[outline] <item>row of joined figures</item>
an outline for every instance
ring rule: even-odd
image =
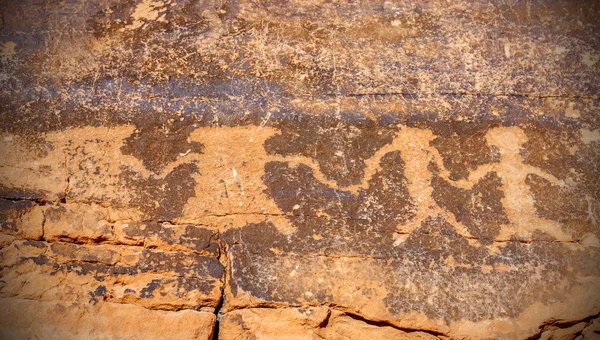
[[[540,230],[559,240],[566,240],[570,238],[562,229],[558,222],[538,217],[531,192],[525,182],[528,174],[534,174],[543,178],[558,186],[564,187],[565,183],[552,175],[525,163],[519,151],[527,139],[524,131],[518,127],[502,127],[490,129],[485,136],[487,145],[496,147],[500,154],[500,162],[485,164],[472,171],[466,180],[451,180],[448,171],[444,168],[442,159],[436,148],[429,144],[436,136],[429,130],[403,127],[398,131],[392,142],[383,147],[367,160],[365,174],[359,184],[340,188],[335,181],[328,180],[314,160],[304,156],[278,157],[278,159],[287,161],[292,165],[305,164],[313,169],[315,177],[325,184],[355,193],[367,188],[372,177],[380,168],[379,162],[388,152],[399,151],[405,162],[405,173],[408,191],[416,206],[416,215],[408,224],[397,226],[397,233],[404,235],[410,233],[429,216],[441,215],[452,224],[458,233],[468,238],[472,238],[465,226],[458,222],[453,214],[442,208],[434,202],[431,183],[433,174],[427,167],[432,161],[441,169],[439,175],[453,185],[463,189],[470,189],[483,177],[493,171],[501,178],[504,196],[501,200],[511,223],[503,227],[498,239],[508,239],[512,235],[527,237],[533,230]]]

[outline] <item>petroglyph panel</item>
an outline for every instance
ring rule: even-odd
[[[597,193],[593,185],[599,149],[598,130],[574,129],[563,143],[542,149],[533,129],[519,126],[488,126],[481,135],[489,162],[478,165],[463,178],[455,180],[443,161],[449,149],[435,146],[458,141],[455,135],[449,142],[433,128],[399,125],[351,127],[347,136],[381,135],[382,145],[357,154],[350,149],[340,157],[347,162],[361,163],[353,169],[335,163],[338,159],[307,156],[316,143],[335,147],[339,133],[318,141],[289,139],[293,152],[281,141],[283,130],[266,126],[200,127],[190,131],[186,140],[189,148],[156,172],[144,165],[142,153],[131,155],[126,143],[136,135],[135,127],[89,128],[46,134],[44,141],[53,147],[43,155],[28,155],[31,166],[19,169],[32,179],[40,166],[66,174],[65,192],[45,192],[46,180],[29,181],[25,193],[12,197],[26,197],[27,192],[37,193],[28,200],[3,200],[3,231],[9,239],[3,247],[2,296],[26,299],[131,303],[153,309],[216,308],[224,288],[226,311],[249,307],[337,305],[333,312],[370,320],[384,320],[394,332],[422,329],[449,336],[468,337],[492,320],[496,337],[527,337],[548,319],[559,318],[564,310],[593,315],[597,306],[599,244]],[[577,158],[577,172],[560,173],[529,159],[528,155],[544,152],[555,157],[567,145],[565,156]],[[9,134],[4,138],[6,161],[3,172],[9,182],[19,154],[30,149],[29,143]],[[545,207],[563,194],[579,204],[553,215]],[[332,171],[357,172],[355,179],[337,181]],[[181,169],[191,169],[183,177],[175,175]],[[534,312],[541,306],[548,306],[545,313]],[[203,145],[196,153],[191,145]],[[464,306],[460,301],[478,301]]]
[[[599,7],[596,1],[455,2],[357,1],[199,1],[176,0],[8,1],[0,4],[0,338],[48,338],[113,337],[117,338],[282,339],[398,338],[403,339],[591,339],[600,337],[600,202]]]

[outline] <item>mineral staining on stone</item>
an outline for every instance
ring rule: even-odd
[[[8,337],[91,337],[96,330],[108,337],[211,338],[217,332],[220,339],[337,338],[475,339],[482,338],[593,338],[599,336],[600,290],[600,115],[598,109],[599,50],[598,23],[599,8],[597,2],[476,3],[332,2],[168,1],[123,1],[100,0],[25,4],[10,2],[1,7],[0,51],[0,335]]]
[[[224,317],[246,307],[273,308],[332,305],[343,320],[348,314],[371,321],[385,320],[391,332],[426,330],[435,335],[470,336],[485,323],[494,322],[497,337],[527,337],[548,319],[561,317],[565,309],[572,310],[569,319],[578,320],[594,314],[598,284],[598,237],[595,222],[572,209],[565,216],[582,216],[567,225],[552,215],[538,215],[538,208],[551,203],[539,192],[590,197],[595,193],[564,176],[547,175],[543,166],[525,164],[524,157],[534,145],[526,136],[526,127],[487,127],[484,135],[491,161],[480,165],[463,179],[455,180],[445,166],[443,148],[435,148],[433,141],[445,138],[431,129],[389,125],[387,144],[362,156],[347,154],[363,164],[353,184],[338,184],[319,161],[303,155],[302,148],[310,150],[315,142],[295,143],[294,151],[282,154],[269,150],[270,140],[280,138],[281,130],[271,127],[202,127],[189,132],[189,141],[203,144],[203,153],[185,154],[164,166],[162,186],[143,184],[157,176],[139,160],[123,153],[122,146],[135,131],[127,126],[115,130],[130,131],[107,144],[94,129],[86,129],[86,137],[76,141],[79,129],[68,131],[69,141],[43,155],[32,156],[31,163],[46,164],[51,173],[54,159],[62,159],[61,165],[83,157],[73,151],[90,144],[90,136],[97,135],[92,145],[109,145],[122,160],[120,170],[91,172],[84,168],[66,168],[70,178],[67,193],[46,193],[35,200],[3,201],[4,233],[9,237],[2,249],[2,294],[6,297],[47,301],[84,301],[91,304],[119,302],[160,310],[197,309],[214,311],[225,291]],[[180,192],[166,191],[164,198],[180,206],[170,219],[164,220],[166,207],[162,197],[145,193],[172,185],[166,179],[188,163],[201,170],[190,172],[195,184],[191,197],[179,204]],[[529,188],[519,196],[536,204],[516,214],[508,214],[509,183]],[[580,131],[564,142],[577,152],[584,152],[592,162],[598,154],[597,141],[588,142]],[[491,136],[519,134],[520,138],[507,139],[518,146],[516,156]],[[542,222],[527,230],[521,221],[538,219],[558,228],[549,233]],[[595,172],[594,162],[580,163],[581,177]],[[123,191],[111,201],[97,200],[98,192],[109,192]],[[86,197],[85,183],[106,183]],[[27,150],[13,138],[6,150]],[[83,154],[89,162],[102,162],[101,157]],[[545,313],[532,312],[539,305],[548,307]],[[126,177],[135,171],[139,179],[136,183]],[[32,191],[47,184],[30,182]],[[366,332],[359,323],[351,331]],[[321,145],[337,142],[325,137]],[[262,206],[244,202],[251,198]],[[211,179],[211,185],[204,184],[203,179]],[[48,137],[57,146],[57,137]],[[181,188],[182,181],[171,182]]]

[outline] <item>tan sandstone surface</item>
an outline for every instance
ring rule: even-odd
[[[0,339],[600,339],[600,4],[596,1],[375,1],[127,0],[0,1]]]

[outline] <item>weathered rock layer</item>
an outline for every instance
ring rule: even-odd
[[[596,1],[477,2],[215,1],[170,0],[17,2],[0,1],[0,330],[1,338],[354,339],[595,339],[600,337],[600,165],[600,7]]]

